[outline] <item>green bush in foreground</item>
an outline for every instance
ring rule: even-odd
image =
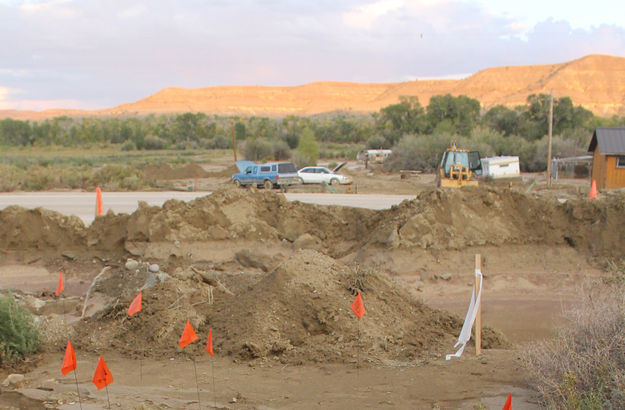
[[[588,296],[583,299],[578,306],[565,313],[569,325],[561,329],[555,338],[530,346],[524,353],[525,364],[530,374],[531,383],[541,395],[544,407],[563,409],[586,409],[621,408],[625,402],[625,287],[616,280],[609,284],[595,287]]]
[[[39,330],[33,321],[33,318],[29,311],[16,303],[12,295],[0,297],[0,365],[8,364],[24,358],[28,355],[37,351],[41,343]]]

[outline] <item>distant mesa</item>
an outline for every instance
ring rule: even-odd
[[[302,116],[341,111],[356,113],[368,113],[397,102],[400,96],[416,95],[423,106],[427,105],[432,96],[441,94],[464,95],[477,99],[487,108],[500,104],[511,107],[525,104],[527,97],[532,94],[549,93],[553,87],[556,97],[569,96],[576,105],[581,105],[600,116],[625,115],[625,58],[603,55],[591,55],[562,64],[520,66],[508,66],[484,69],[469,77],[458,80],[436,80],[382,83],[317,82],[299,86],[281,87],[257,86],[220,86],[195,89],[167,88],[139,101],[101,110],[48,110],[39,112],[10,110],[0,110],[0,118],[29,119],[38,120],[62,115],[107,117],[192,112],[202,112],[206,114],[280,117],[288,115],[298,115]]]

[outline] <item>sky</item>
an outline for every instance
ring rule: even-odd
[[[263,85],[292,86],[318,81],[387,82],[440,78],[462,78],[489,67],[509,65],[551,64],[573,60],[589,54],[608,54],[625,58],[625,2],[601,0],[591,2],[552,0],[317,0],[0,0],[0,109],[42,110],[52,108],[98,109],[139,100],[168,87],[198,88],[223,85]]]

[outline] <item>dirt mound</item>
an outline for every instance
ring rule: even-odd
[[[457,190],[434,189],[422,192],[415,200],[405,202],[389,210],[380,211],[334,206],[322,206],[287,201],[283,195],[264,191],[246,190],[227,187],[210,195],[188,202],[169,200],[161,207],[152,207],[142,203],[132,215],[117,215],[110,213],[98,219],[86,230],[79,220],[43,210],[30,211],[8,208],[1,214],[6,228],[0,234],[0,246],[5,249],[18,248],[25,250],[76,248],[81,246],[89,250],[117,253],[127,251],[140,256],[150,247],[163,246],[162,260],[170,255],[168,250],[191,244],[212,241],[228,241],[233,244],[245,241],[262,241],[267,244],[290,244],[294,247],[313,248],[335,258],[341,258],[370,247],[394,248],[461,249],[474,246],[520,244],[568,245],[594,256],[615,256],[625,254],[625,232],[613,228],[625,222],[625,193],[609,195],[598,200],[572,199],[562,204],[555,199],[520,193],[512,190],[480,187]]]
[[[111,214],[98,219],[89,229],[90,246],[99,246],[104,243],[121,245],[125,242],[127,248],[159,242],[186,243],[219,240],[258,240],[279,242],[285,240],[292,243],[305,233],[323,241],[321,248],[334,256],[347,252],[373,230],[381,214],[377,211],[339,207],[326,207],[287,201],[284,196],[270,192],[246,190],[229,187],[189,202],[169,200],[162,207],[151,207],[144,203],[123,223],[118,223],[115,215]]]
[[[423,192],[414,201],[407,201],[388,211],[369,239],[369,244],[396,247],[418,247],[430,249],[460,249],[473,246],[541,243],[547,245],[557,245],[566,244],[596,256],[601,255],[609,256],[622,255],[625,250],[625,233],[612,227],[622,225],[625,221],[625,194],[615,194],[598,200],[576,199],[561,203],[555,199],[525,194],[510,190],[478,187],[459,190],[431,190]]]
[[[136,275],[118,272],[100,286],[101,291],[116,295],[119,301],[100,315],[75,327],[75,341],[80,348],[98,350],[109,346],[129,354],[142,354],[145,348],[148,355],[172,355],[177,351],[177,342],[188,318],[203,341],[187,349],[200,352],[210,327],[215,333],[215,349],[239,359],[275,359],[284,363],[315,362],[355,362],[358,351],[358,331],[360,335],[361,356],[368,361],[411,360],[445,352],[453,345],[462,324],[460,319],[454,315],[432,309],[417,301],[384,274],[368,270],[355,270],[311,249],[295,253],[270,273],[229,273],[198,269],[186,270],[178,269],[172,277],[144,292],[144,311],[129,320],[125,317],[125,310],[137,290],[123,291],[120,298],[118,285],[122,283],[140,285]],[[357,291],[362,291],[367,313],[359,323],[349,308]],[[485,329],[486,347],[501,347],[506,342],[491,330]]]
[[[154,164],[145,166],[141,169],[144,178],[147,180],[171,180],[180,179],[203,178],[209,175],[199,164],[187,164],[181,167],[173,168],[167,164]]]
[[[17,206],[10,206],[0,211],[0,249],[12,252],[22,252],[63,251],[84,248],[87,231],[82,221],[76,216],[67,217],[55,212],[41,208],[27,209]]]
[[[239,172],[238,168],[234,165],[231,165],[221,170],[210,172],[212,171],[207,171],[208,173],[207,177],[212,178],[226,178],[229,180],[231,179],[232,175]]]

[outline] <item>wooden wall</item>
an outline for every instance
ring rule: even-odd
[[[595,180],[597,185],[597,189],[605,189],[606,165],[606,157],[600,154],[598,144],[596,145],[593,155],[593,160],[591,176],[591,181]]]
[[[596,181],[597,189],[613,189],[625,187],[625,168],[616,168],[617,156],[607,156],[599,154],[599,147],[597,145],[593,154],[593,159],[591,179]]]
[[[625,187],[625,168],[616,168],[617,158],[616,156],[607,156],[606,167],[606,179],[605,177],[606,184],[605,188],[610,189],[620,188]]]

